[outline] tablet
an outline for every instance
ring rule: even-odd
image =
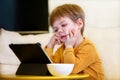
[[[42,48],[40,43],[31,43],[25,44],[27,43],[23,44],[15,44],[11,43],[13,44],[9,44],[9,46],[18,58],[19,59],[21,63],[40,63],[44,64],[48,63],[52,63],[52,61]]]

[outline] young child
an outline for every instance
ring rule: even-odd
[[[102,64],[97,52],[92,42],[90,42],[87,38],[83,37],[84,26],[85,24],[84,12],[80,6],[73,4],[66,4],[59,6],[55,8],[52,12],[50,16],[50,24],[52,27],[55,34],[53,36],[47,45],[46,44],[45,50],[48,54],[54,63],[72,63],[74,64],[74,68],[71,74],[75,74],[86,73],[90,75],[90,77],[86,79],[89,80],[104,80],[104,75],[103,73],[101,64]],[[54,45],[55,46],[57,44],[61,44],[61,47],[53,54]]]

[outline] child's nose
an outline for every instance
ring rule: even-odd
[[[58,33],[64,32],[63,31],[60,27],[58,30]]]

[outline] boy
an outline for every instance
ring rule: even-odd
[[[93,44],[87,38],[83,37],[84,25],[85,18],[84,17],[84,11],[78,5],[72,4],[66,4],[59,6],[53,10],[50,16],[50,24],[52,27],[55,34],[53,36],[49,42],[46,46],[45,49],[48,54],[54,63],[72,63],[74,64],[74,68],[71,74],[75,74],[86,73],[90,75],[90,77],[86,79],[89,80],[104,80],[104,76],[101,65],[101,61],[100,60],[97,52]],[[53,55],[53,49],[56,44],[61,44],[61,46]]]

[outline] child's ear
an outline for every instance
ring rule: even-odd
[[[77,24],[79,28],[82,28],[83,26],[83,21],[80,17],[77,21]]]

